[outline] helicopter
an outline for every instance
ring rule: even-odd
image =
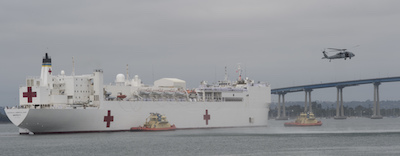
[[[355,54],[349,51],[346,51],[347,49],[330,48],[329,48],[326,49],[332,50],[329,52],[338,52],[334,55],[330,56],[328,56],[326,51],[324,49],[322,53],[323,53],[324,57],[321,58],[324,59],[329,59],[331,63],[332,58],[333,59],[340,59],[344,58],[345,61],[347,58],[352,59],[350,58],[355,57]]]

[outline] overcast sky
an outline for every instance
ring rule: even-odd
[[[230,79],[236,79],[237,75],[235,71],[239,62],[245,70],[245,75],[257,81],[269,82],[273,88],[328,82],[394,76],[400,76],[400,42],[400,0],[338,0],[332,1],[310,0],[239,1],[235,0],[163,0],[141,1],[129,0],[123,1],[0,1],[0,61],[1,69],[0,106],[15,106],[18,102],[18,87],[25,84],[26,76],[40,76],[42,58],[46,52],[52,57],[53,73],[58,74],[62,69],[69,75],[72,70],[72,57],[75,58],[76,74],[90,74],[94,69],[103,68],[105,84],[113,82],[117,73],[124,73],[128,63],[130,75],[139,75],[146,84],[152,84],[154,80],[166,77],[173,77],[185,80],[188,87],[197,87],[202,79],[210,83],[224,78],[224,66],[228,67]],[[373,85],[344,88],[344,101],[373,100]],[[348,50],[355,53],[355,57],[350,60],[331,60],[321,59],[323,48],[350,48],[357,45],[361,46]],[[380,87],[380,100],[400,100],[400,83],[383,83]],[[336,88],[316,90],[312,92],[312,100],[329,101],[336,101]],[[304,101],[304,92],[286,95],[286,101]],[[277,102],[277,96],[273,95],[273,102]]]

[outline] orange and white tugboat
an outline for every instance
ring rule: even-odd
[[[312,112],[306,112],[308,113],[302,112],[298,118],[293,122],[288,122],[284,123],[284,126],[321,126],[322,124],[322,122],[317,120]]]
[[[143,126],[135,127],[131,127],[130,131],[162,131],[175,130],[176,128],[176,126],[174,125],[170,125],[170,124],[167,120],[166,116],[162,115],[158,113],[150,113],[150,115],[147,119],[146,117],[146,122]]]

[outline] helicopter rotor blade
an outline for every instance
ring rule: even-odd
[[[348,49],[350,49],[355,48],[360,46],[361,45],[357,45],[355,46],[354,46]]]
[[[344,49],[332,48],[327,48],[327,49],[335,51],[344,51],[348,49]]]

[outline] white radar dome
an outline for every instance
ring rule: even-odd
[[[117,74],[116,79],[117,84],[118,83],[122,83],[125,82],[125,76],[122,74]]]
[[[61,70],[61,75],[65,75],[65,71],[63,70]]]

